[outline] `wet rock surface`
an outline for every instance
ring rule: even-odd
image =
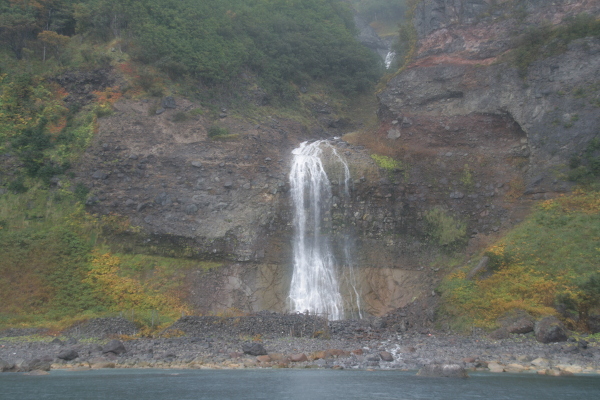
[[[436,377],[459,378],[467,378],[468,374],[463,366],[456,364],[430,364],[425,366],[418,371],[417,375],[423,377]]]

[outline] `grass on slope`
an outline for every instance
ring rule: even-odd
[[[128,255],[112,254],[103,243],[103,233],[133,229],[126,220],[113,216],[98,218],[85,213],[75,194],[69,189],[48,190],[37,184],[24,193],[6,193],[0,197],[0,246],[2,253],[0,260],[0,328],[11,326],[37,326],[63,328],[76,321],[98,316],[129,315],[141,326],[174,321],[183,312],[190,313],[189,308],[181,298],[180,288],[184,285],[185,272],[191,268],[214,269],[220,264],[145,255]]]
[[[510,232],[501,240],[486,250],[484,255],[489,257],[489,273],[471,280],[465,279],[471,267],[465,267],[447,277],[439,287],[443,300],[441,314],[452,318],[455,329],[468,329],[471,325],[490,329],[496,327],[498,317],[513,309],[523,309],[536,316],[556,313],[554,306],[561,303],[573,312],[573,318],[566,321],[574,328],[586,329],[586,317],[600,305],[600,192],[579,192],[542,202],[532,214],[519,226]]]

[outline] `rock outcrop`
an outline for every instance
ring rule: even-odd
[[[511,179],[524,179],[519,194],[529,195],[565,191],[570,185],[556,171],[567,164],[569,159],[580,154],[597,134],[600,109],[594,101],[594,90],[585,92],[586,88],[597,87],[599,80],[600,38],[585,37],[569,42],[564,50],[532,60],[530,64],[518,67],[514,62],[515,51],[524,35],[547,24],[558,26],[583,12],[596,16],[600,15],[600,6],[595,2],[585,0],[539,1],[474,1],[424,0],[416,8],[415,28],[419,36],[416,58],[404,70],[390,81],[386,89],[379,96],[381,103],[380,113],[384,120],[411,121],[410,125],[398,124],[399,138],[412,154],[416,151],[426,152],[434,160],[450,152],[464,157],[477,170],[476,164],[491,163],[495,169],[500,168],[493,159],[512,165]],[[491,145],[497,150],[490,154],[481,150]],[[479,155],[479,162],[470,161]]]

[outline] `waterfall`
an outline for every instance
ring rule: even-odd
[[[394,51],[389,51],[386,56],[384,61],[386,69],[389,69],[395,58],[396,54]]]
[[[324,232],[330,225],[322,226],[324,220],[331,221],[332,192],[331,185],[324,167],[322,150],[327,149],[328,161],[343,171],[343,182],[337,182],[344,185],[344,195],[349,196],[350,173],[347,164],[328,141],[322,140],[310,143],[304,142],[297,148],[293,150],[293,161],[290,174],[291,195],[295,214],[294,216],[293,271],[289,297],[292,311],[325,314],[332,320],[344,318],[344,306],[341,293],[335,258],[331,250],[328,235]]]

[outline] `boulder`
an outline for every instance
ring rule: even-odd
[[[590,330],[590,333],[594,334],[596,333],[600,333],[600,314],[595,314],[589,316],[587,323]]]
[[[103,345],[102,352],[103,354],[112,353],[118,355],[125,353],[126,351],[124,344],[121,341],[117,340],[111,340],[111,341],[104,346]]]
[[[4,360],[0,359],[0,372],[6,372],[10,371],[14,369],[14,364],[12,364]]]
[[[281,353],[272,353],[268,355],[270,357],[272,361],[283,361],[288,359]]]
[[[567,331],[563,324],[556,317],[552,316],[547,316],[538,321],[535,325],[534,330],[535,336],[538,341],[542,343],[547,343],[567,341],[568,337]]]
[[[487,366],[490,372],[499,373],[504,372],[505,366],[496,362],[489,362]]]
[[[394,358],[391,353],[390,353],[386,351],[383,351],[379,353],[380,356],[383,361],[390,362],[394,361]]]
[[[73,360],[79,356],[78,352],[72,349],[68,349],[62,351],[58,353],[57,358],[67,361],[69,361]]]
[[[91,359],[89,362],[90,368],[94,369],[98,369],[115,368],[116,366],[114,362],[108,360],[96,359]]]
[[[514,373],[518,373],[523,372],[526,368],[522,365],[514,363],[510,363],[512,364],[508,364],[505,368],[505,372]]]
[[[254,356],[267,355],[267,351],[265,349],[262,344],[255,342],[247,342],[242,345],[242,350],[244,354],[246,354]]]
[[[171,96],[167,96],[161,101],[162,108],[171,108],[173,109],[177,107],[175,99]]]
[[[492,339],[499,340],[506,339],[509,337],[509,333],[506,327],[501,327],[497,329],[491,332],[490,331],[489,337]]]
[[[540,369],[544,369],[548,368],[550,364],[548,359],[539,357],[531,361],[531,365]]]
[[[311,359],[315,360],[324,359],[331,357],[331,354],[325,351],[316,351],[318,352],[314,352],[311,356]]]
[[[25,374],[25,375],[30,376],[40,376],[49,375],[49,372],[42,370],[33,370],[33,371],[26,373]]]
[[[523,334],[531,332],[534,330],[534,323],[531,318],[523,317],[514,322],[507,327],[508,333],[519,334]]]
[[[426,377],[437,377],[460,378],[467,378],[468,375],[464,367],[457,364],[430,364],[425,366],[418,371],[417,376]]]
[[[339,349],[328,349],[330,350],[326,350],[326,353],[331,356],[340,358],[349,356],[350,353],[346,351]]]
[[[18,368],[20,372],[28,372],[36,370],[47,371],[51,370],[51,362],[37,358],[31,360],[23,362]]]
[[[272,360],[270,356],[268,355],[259,355],[261,356],[257,356],[256,359],[258,362],[263,363],[271,362]]]
[[[301,362],[308,361],[308,360],[307,356],[303,353],[298,353],[300,354],[294,354],[290,356],[290,361],[293,362]]]

